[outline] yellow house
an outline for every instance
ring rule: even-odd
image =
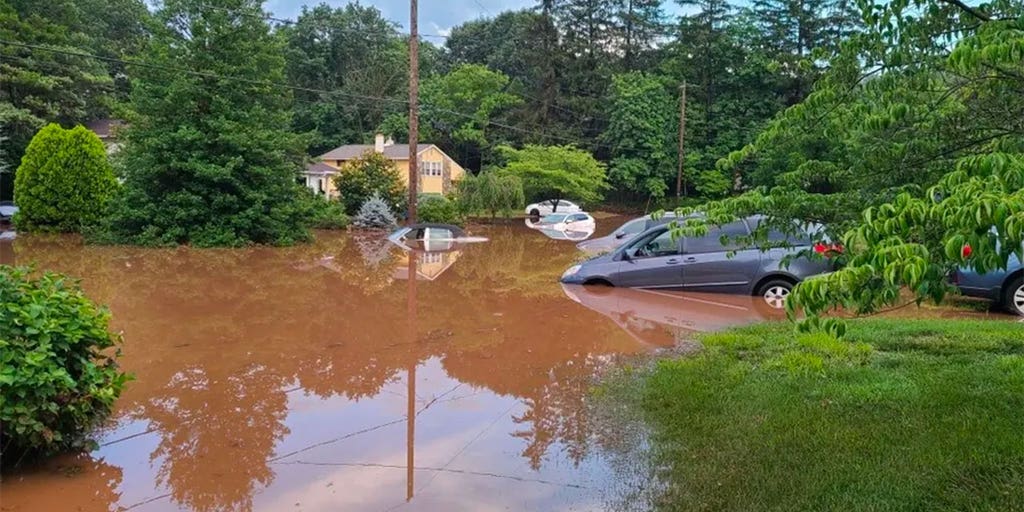
[[[308,165],[304,173],[305,185],[315,192],[334,198],[338,196],[333,180],[338,170],[345,162],[359,158],[369,151],[375,151],[394,161],[404,184],[408,188],[409,162],[409,144],[397,144],[378,133],[374,145],[344,145],[331,150],[318,157],[318,161]],[[452,182],[457,181],[465,175],[465,170],[459,164],[433,144],[425,143],[417,145],[418,173],[417,191],[421,193],[446,194],[452,190]]]

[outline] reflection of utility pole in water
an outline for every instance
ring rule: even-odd
[[[417,254],[413,252],[408,252],[408,271],[407,310],[409,345],[409,364],[407,374],[407,502],[413,498],[414,490],[414,459],[416,404],[416,371],[418,351],[416,331],[417,307],[416,297],[417,277]]]

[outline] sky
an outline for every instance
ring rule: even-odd
[[[425,34],[436,34],[447,35],[452,28],[465,22],[483,17],[492,17],[503,11],[524,9],[535,6],[538,0],[419,0],[419,32]],[[277,17],[294,19],[301,10],[302,5],[313,5],[324,3],[337,7],[346,5],[351,0],[267,0],[263,7]],[[400,24],[403,30],[407,30],[409,18],[409,0],[361,0],[360,4],[377,7],[383,14],[385,18]],[[678,9],[675,3],[670,0],[666,0],[663,5],[667,13],[672,14]]]

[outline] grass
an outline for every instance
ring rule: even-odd
[[[607,396],[629,402],[649,426],[652,462],[665,486],[654,504],[659,510],[722,511],[1024,511],[1024,327],[1017,322],[875,319],[853,321],[846,339],[840,341],[824,335],[796,335],[790,325],[760,325],[702,337],[707,350],[693,357],[659,361],[650,371],[633,378],[613,379],[601,389]]]

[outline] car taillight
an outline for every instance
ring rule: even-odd
[[[966,259],[970,257],[973,252],[973,247],[969,244],[965,244],[962,248],[961,253],[962,259]]]
[[[842,254],[844,250],[843,246],[840,244],[827,244],[822,242],[818,242],[813,247],[814,252],[823,256],[829,258]]]

